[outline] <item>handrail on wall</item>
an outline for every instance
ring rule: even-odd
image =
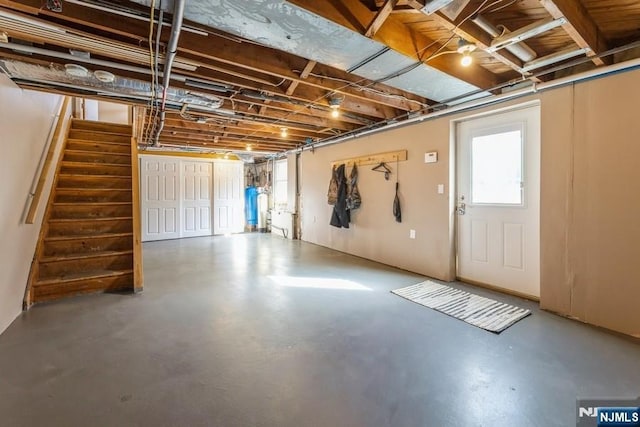
[[[52,123],[52,128],[55,123],[55,129],[51,137],[47,142],[43,150],[43,155],[46,149],[46,156],[43,163],[35,189],[29,194],[31,201],[25,219],[25,224],[34,224],[38,209],[39,204],[43,193],[46,181],[55,153],[60,141],[64,139],[60,136],[65,136],[66,132],[62,132],[64,124],[69,122],[65,120],[70,103],[70,97],[66,96],[61,104],[60,108]]]

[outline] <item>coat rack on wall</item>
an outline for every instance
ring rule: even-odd
[[[348,167],[354,165],[361,166],[384,163],[394,163],[400,161],[407,161],[407,150],[399,150],[395,151],[375,154],[357,157],[334,161],[331,164],[332,167],[337,165],[344,164]]]

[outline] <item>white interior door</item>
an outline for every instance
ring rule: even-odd
[[[180,206],[178,178],[179,174],[179,161],[170,157],[152,156],[142,156],[141,161],[141,177],[142,241],[171,239],[180,237]]]
[[[214,234],[219,234],[236,233],[244,231],[244,193],[243,189],[244,171],[243,162],[217,162],[214,167],[214,177],[213,181],[214,185],[214,230]]]
[[[539,221],[540,175],[540,108],[536,106],[457,123],[457,137],[457,274],[460,279],[490,285],[524,295],[539,297],[540,266]]]
[[[208,162],[192,161],[181,161],[181,168],[182,172],[181,177],[181,204],[182,206],[181,237],[187,237],[206,236],[212,234],[211,212],[212,192],[212,163]]]

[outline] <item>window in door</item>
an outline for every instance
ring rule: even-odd
[[[471,142],[471,203],[478,205],[501,205],[522,206],[524,201],[523,170],[523,133],[521,125],[508,127],[482,133],[472,137]]]

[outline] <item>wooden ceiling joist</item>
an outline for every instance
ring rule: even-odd
[[[586,9],[579,0],[540,0],[541,3],[554,19],[565,17],[568,22],[562,26],[580,48],[586,48],[590,49],[588,56],[592,56],[594,64],[599,65],[603,65],[606,63],[611,63],[610,58],[599,58],[594,56],[607,50],[608,46],[606,40]]]
[[[364,34],[367,37],[373,37],[383,24],[390,15],[399,0],[386,0],[379,10],[367,29]]]

